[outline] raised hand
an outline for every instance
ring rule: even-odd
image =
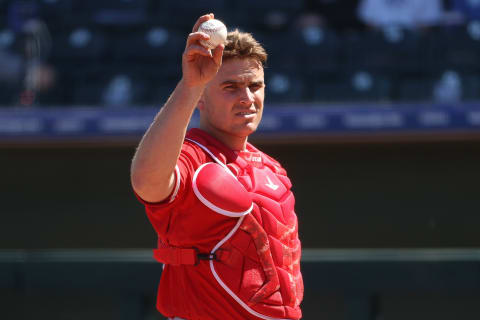
[[[188,86],[191,87],[204,85],[214,77],[218,71],[222,63],[222,56],[224,48],[224,45],[218,45],[214,50],[209,50],[200,44],[198,40],[208,40],[210,36],[205,33],[198,31],[199,26],[204,22],[214,18],[214,14],[209,14],[199,17],[187,39],[185,50],[182,57],[183,82]]]

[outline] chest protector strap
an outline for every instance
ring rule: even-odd
[[[162,246],[164,247],[153,250],[153,255],[156,260],[161,263],[172,265],[197,265],[200,260],[217,260],[216,254],[206,253],[199,253],[196,248],[185,248],[171,247],[164,245]]]

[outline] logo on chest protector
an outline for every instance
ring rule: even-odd
[[[273,183],[268,175],[267,178],[268,182],[265,185],[275,191],[276,190],[277,190],[279,186]]]
[[[241,151],[239,154],[241,158],[242,158],[246,161],[251,165],[258,168],[262,168],[263,166],[263,160],[261,155],[259,152]]]

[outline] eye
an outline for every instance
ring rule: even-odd
[[[236,88],[236,86],[232,85],[228,85],[224,87],[224,89],[230,91],[234,91]]]
[[[250,90],[253,92],[254,92],[261,88],[263,86],[260,84],[253,84],[249,86]]]

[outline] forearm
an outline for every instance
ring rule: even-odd
[[[189,122],[198,101],[203,91],[204,86],[189,87],[181,80],[166,103],[156,116],[153,122],[147,131],[139,144],[132,162],[131,173],[132,185],[137,192],[148,201],[159,201],[168,196],[173,186],[173,173],[178,159]]]
[[[224,45],[219,45],[211,52],[199,44],[200,39],[206,41],[210,38],[207,34],[197,31],[200,24],[214,18],[212,13],[199,18],[194,26],[193,31],[187,38],[186,47],[182,57],[182,78],[167,102],[157,115],[142,139],[133,158],[131,169],[131,180],[134,190],[145,200],[151,202],[157,202],[165,199],[173,189],[175,166],[179,156],[189,121],[206,85],[216,74],[221,65]]]

